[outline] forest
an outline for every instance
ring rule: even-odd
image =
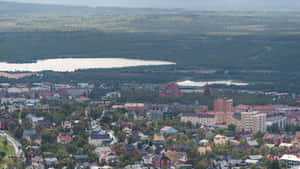
[[[298,85],[300,73],[299,43],[300,39],[300,13],[296,12],[241,12],[219,11],[204,11],[149,9],[69,7],[65,6],[49,5],[19,4],[0,1],[0,60],[7,62],[34,62],[40,59],[81,57],[79,58],[129,58],[151,60],[162,60],[176,62],[176,66],[164,66],[147,68],[143,67],[109,70],[120,73],[139,73],[141,76],[116,76],[88,74],[81,76],[72,76],[67,74],[61,80],[71,79],[80,81],[84,80],[93,81],[99,78],[109,80],[118,80],[165,83],[174,81],[189,80],[201,80],[230,79],[252,83],[246,89],[265,90],[273,90],[285,92],[300,92]],[[215,73],[205,74],[194,71],[201,69],[214,69]],[[57,81],[55,74],[50,72],[42,81],[46,77]],[[90,70],[84,72],[103,72],[107,70]],[[7,80],[2,78],[1,82]],[[27,80],[36,78],[31,77]]]

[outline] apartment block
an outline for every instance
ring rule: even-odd
[[[228,99],[221,98],[214,100],[214,112],[225,112],[225,113],[229,112],[233,112],[233,101],[232,99]]]
[[[249,112],[242,112],[241,115],[241,127],[243,131],[247,132],[251,132],[255,133],[260,132],[265,132],[266,130],[266,114],[257,112],[258,111],[253,111]]]

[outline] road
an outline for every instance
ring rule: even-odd
[[[12,146],[13,146],[16,157],[20,159],[24,158],[24,152],[18,147],[22,147],[22,145],[16,140],[14,138],[3,132],[1,132],[0,135],[1,136],[7,139],[8,143],[9,141]]]
[[[111,145],[118,143],[118,142],[115,136],[114,137],[114,133],[111,129],[109,132],[108,130],[108,133],[112,139]]]

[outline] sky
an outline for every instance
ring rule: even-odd
[[[57,4],[87,6],[100,6],[123,7],[129,7],[140,8],[138,7],[147,8],[179,8],[197,10],[300,10],[300,0],[4,0],[6,1],[23,2],[36,3]]]

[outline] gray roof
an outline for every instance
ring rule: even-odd
[[[249,159],[254,160],[260,160],[264,157],[261,155],[251,155],[250,154]]]
[[[58,159],[54,157],[49,157],[51,158],[45,158],[45,161],[47,165],[59,164],[58,163]]]
[[[24,138],[36,135],[36,130],[34,129],[27,129],[29,130],[24,130],[23,133],[23,138]]]
[[[30,160],[34,161],[32,162],[37,162],[42,158],[40,156],[36,156]]]
[[[250,140],[252,141],[247,141],[248,145],[253,146],[258,146],[259,145],[256,140]]]
[[[203,114],[191,113],[185,113],[187,114],[182,114],[182,116],[192,117],[205,118],[214,118],[217,116],[214,114],[205,114],[207,113]]]
[[[95,150],[95,152],[99,155],[100,155],[106,152],[111,152],[112,151],[111,148],[106,146],[107,147],[97,147]]]

